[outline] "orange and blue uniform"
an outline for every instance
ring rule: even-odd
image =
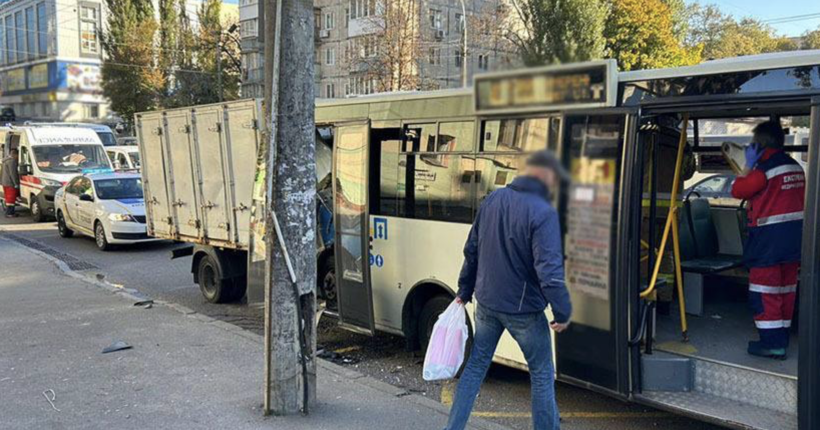
[[[781,349],[789,347],[789,330],[794,312],[801,253],[802,223],[804,206],[805,176],[802,167],[783,151],[769,148],[765,150],[760,159],[746,176],[738,177],[732,187],[732,194],[735,198],[748,200],[749,237],[744,246],[744,261],[750,272],[749,282],[750,300],[754,313],[755,324],[760,334],[760,345],[767,349]]]

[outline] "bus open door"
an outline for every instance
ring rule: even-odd
[[[334,130],[334,152],[333,181],[335,241],[335,264],[337,276],[337,301],[339,321],[343,327],[371,335],[375,333],[373,297],[370,279],[370,233],[368,203],[368,193],[369,121],[337,125]]]
[[[560,379],[621,397],[627,397],[629,389],[628,345],[624,341],[628,336],[627,288],[630,284],[622,280],[629,266],[620,261],[623,254],[620,250],[628,239],[624,221],[629,218],[629,211],[634,206],[622,203],[624,184],[632,178],[632,169],[623,169],[625,157],[632,157],[633,145],[631,136],[635,136],[636,118],[633,110],[611,108],[588,113],[566,114],[563,131],[562,158],[571,169],[572,181],[560,204],[565,235],[566,277],[574,308],[573,323],[568,330],[556,338],[556,369]]]

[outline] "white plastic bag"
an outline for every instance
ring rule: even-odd
[[[433,329],[426,353],[423,369],[423,380],[430,381],[454,378],[464,361],[466,343],[468,336],[468,330],[464,305],[454,301],[439,317]]]

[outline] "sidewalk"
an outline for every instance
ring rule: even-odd
[[[132,306],[136,300],[125,292],[117,293],[74,275],[70,276],[46,257],[0,237],[0,411],[3,428],[57,428],[61,429],[100,428],[133,429],[153,428],[308,429],[442,429],[446,421],[446,410],[436,402],[382,383],[359,373],[319,360],[318,404],[308,417],[262,417],[262,338],[226,323],[160,303],[149,309]],[[102,349],[120,339],[134,348],[101,355]],[[474,429],[498,429],[498,425],[475,419]],[[53,408],[43,393],[49,389],[55,393]]]

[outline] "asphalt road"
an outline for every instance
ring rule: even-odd
[[[59,237],[54,223],[34,224],[25,214],[16,219],[0,218],[0,236],[26,242],[58,257],[71,260],[75,265],[112,283],[135,289],[150,297],[183,305],[203,314],[261,333],[263,325],[263,310],[257,306],[209,304],[204,300],[190,274],[189,258],[170,260],[170,252],[176,245],[167,241],[117,249],[110,252],[100,252],[91,238],[79,237],[64,239]],[[323,317],[320,323],[319,342],[324,357],[389,383],[446,403],[451,401],[454,387],[449,383],[428,383],[421,379],[422,356],[404,350],[404,340],[396,336],[381,334],[371,338],[338,329],[333,318]],[[564,429],[601,429],[610,430],[633,429],[704,430],[718,428],[707,424],[633,404],[629,404],[586,390],[559,383],[556,388]],[[516,429],[531,429],[529,410],[529,381],[527,373],[495,364],[490,370],[476,405],[476,414]]]

